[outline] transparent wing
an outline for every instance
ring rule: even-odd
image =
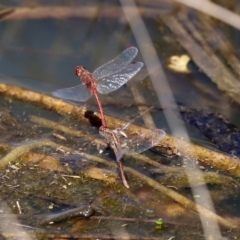
[[[119,161],[120,161],[123,156],[123,152],[121,146],[118,144],[116,144],[116,147],[114,147],[111,145],[112,148],[115,154],[116,158],[117,163]]]
[[[73,87],[61,89],[56,90],[52,92],[52,95],[60,98],[65,99],[82,102],[88,101],[86,100],[89,99],[92,94],[91,93],[84,84],[81,84]]]
[[[99,131],[100,135],[104,138],[106,143],[111,147],[115,154],[117,163],[119,161],[120,161],[123,155],[122,149],[120,143],[119,145],[118,137],[118,133],[114,130],[108,129],[110,128],[106,128],[102,126],[99,129]]]
[[[133,60],[136,56],[138,52],[138,49],[135,47],[130,47],[125,50],[122,53],[112,60],[104,64],[98,68],[93,72],[93,76],[95,79],[99,79],[104,78],[110,75],[112,75],[120,70],[133,61]]]
[[[102,94],[106,94],[110,92],[114,91],[121,87],[123,85],[135,75],[136,75],[136,73],[140,71],[144,64],[141,62],[135,62],[137,63],[133,63],[126,66],[116,73],[112,75],[98,80],[97,84],[97,88],[98,92]]]
[[[161,129],[156,129],[152,130],[151,129],[144,131],[144,133],[139,132],[127,135],[127,137],[126,137],[122,135],[119,137],[122,150],[123,153],[129,155],[133,154],[140,153],[147,150],[152,147],[156,146],[166,135],[165,131]]]

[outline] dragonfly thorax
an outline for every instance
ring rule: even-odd
[[[75,70],[75,74],[81,78],[81,79],[84,83],[89,89],[97,87],[96,86],[96,81],[95,79],[90,72],[86,70],[83,66],[77,66]]]
[[[101,126],[99,129],[100,136],[101,135],[106,138],[104,139],[108,142],[107,143],[111,145],[114,141],[115,142],[119,143],[118,135],[115,131],[110,129],[106,127]]]

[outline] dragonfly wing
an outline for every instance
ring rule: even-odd
[[[121,159],[123,155],[122,148],[121,150],[121,145],[119,143],[118,137],[118,133],[114,130],[108,129],[110,128],[106,128],[102,126],[99,129],[99,131],[100,135],[104,137],[105,142],[111,147],[114,152],[116,157],[116,161],[119,162]]]
[[[144,64],[141,62],[135,62],[137,63],[133,63],[126,66],[116,73],[112,75],[98,80],[97,88],[98,92],[102,94],[106,94],[108,93],[116,90],[122,86],[135,75],[136,75],[136,73],[140,71]]]
[[[122,151],[125,154],[129,155],[133,154],[140,153],[149,149],[152,147],[156,146],[166,135],[165,131],[161,129],[159,129],[149,130],[151,129],[144,131],[144,133],[140,133],[140,132],[134,134],[130,136],[130,133],[129,136],[127,138],[123,136],[120,139]]]
[[[73,87],[61,89],[58,89],[52,92],[52,95],[56,97],[58,97],[64,99],[76,101],[83,102],[87,101],[87,99],[89,99],[91,95],[91,93],[84,84],[81,84]]]
[[[119,147],[121,146],[117,144],[114,148],[111,144],[111,146],[112,148],[116,157],[116,161],[119,162],[123,156],[123,152],[121,147]]]
[[[92,75],[95,79],[99,79],[104,78],[108,76],[112,75],[120,70],[133,61],[133,60],[136,56],[138,52],[138,49],[135,47],[130,47],[125,50],[122,53],[112,60],[104,64],[95,70]]]

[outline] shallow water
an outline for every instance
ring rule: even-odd
[[[79,80],[74,73],[75,66],[84,65],[90,72],[111,59],[130,46],[138,46],[124,16],[108,17],[100,15],[94,18],[90,17],[59,19],[17,20],[1,21],[0,34],[0,72],[1,82],[28,88],[48,94],[58,88],[70,87],[78,84]],[[3,200],[7,195],[9,205],[14,204],[15,213],[18,213],[15,202],[19,197],[25,214],[42,213],[50,213],[49,205],[39,197],[38,192],[42,196],[47,185],[46,194],[50,200],[56,199],[56,211],[65,209],[58,201],[64,199],[75,204],[97,201],[97,210],[100,215],[135,218],[141,217],[146,219],[159,216],[164,218],[170,226],[163,230],[155,228],[155,223],[145,223],[139,227],[137,221],[132,225],[122,227],[125,222],[94,222],[91,226],[82,220],[78,222],[73,220],[60,223],[52,228],[52,232],[59,233],[58,229],[66,228],[73,233],[101,233],[101,229],[109,229],[109,234],[125,236],[127,233],[135,235],[169,238],[173,235],[177,238],[189,236],[189,240],[197,231],[199,236],[195,239],[201,239],[202,231],[198,224],[198,217],[194,216],[185,209],[149,188],[139,179],[132,180],[133,196],[119,185],[108,186],[103,182],[86,178],[82,172],[90,166],[73,154],[63,161],[71,166],[72,171],[66,174],[71,175],[80,175],[82,179],[64,180],[59,172],[55,173],[34,165],[27,166],[20,164],[20,170],[15,172],[10,168],[9,178],[2,182],[8,186],[12,185],[11,177],[16,179],[15,186],[22,184],[20,192],[24,192],[24,198],[17,192],[11,193],[7,187],[1,190]],[[145,23],[163,66],[174,95],[176,102],[195,108],[203,108],[215,112],[219,112],[229,118],[231,122],[240,127],[239,118],[239,106],[222,92],[195,66],[190,74],[180,74],[167,69],[167,62],[170,56],[186,53],[174,40],[168,30],[161,25],[160,29],[156,18],[146,18]],[[128,120],[138,114],[137,105],[128,85],[116,91],[101,97],[105,110],[108,115]],[[228,186],[214,183],[210,186],[212,196],[216,205],[217,212],[226,216],[228,211],[237,217],[234,213],[239,210],[237,184],[233,178]],[[45,116],[49,119],[59,119],[56,115],[41,109],[36,109],[28,104],[6,102],[1,98],[4,107],[11,108],[15,116],[23,121],[28,113]],[[147,172],[145,164],[139,162],[136,167],[136,160],[131,159],[127,162],[132,167],[140,170],[161,182],[176,183],[176,178],[182,179],[179,183],[180,191],[191,199],[191,194],[188,187],[183,187],[186,178],[183,172],[172,175],[168,173],[166,178]],[[151,83],[148,78],[140,82],[135,82],[136,86],[146,99],[146,105],[153,105],[158,101]],[[157,127],[162,128],[169,132],[169,127],[161,111],[156,111],[153,116]],[[204,138],[204,145],[212,146],[197,130],[186,124],[190,134],[198,143]],[[99,9],[106,9],[110,6],[108,1],[93,1],[87,5],[99,5]],[[171,165],[178,165],[179,159],[170,159],[153,155],[161,162],[166,162]],[[89,110],[97,110],[95,101],[92,97],[87,103],[79,103],[87,106]],[[74,6],[88,6],[84,3],[71,1],[71,5],[63,0],[63,5]],[[234,29],[227,29],[226,33],[231,32],[234,39],[230,39],[235,44],[237,36]],[[73,137],[69,142],[69,146],[80,148]],[[37,153],[42,154],[51,152],[47,147]],[[140,52],[135,61],[143,61]],[[85,124],[79,124],[82,129],[90,127]],[[22,183],[31,181],[31,178],[33,182],[26,186]],[[29,219],[24,224],[33,224]],[[2,170],[1,176],[6,174],[5,170]],[[158,205],[166,204],[163,209]],[[182,221],[182,213],[186,222]],[[191,231],[187,228],[192,225]],[[43,226],[41,229],[48,232]],[[37,130],[35,134],[41,134]],[[176,116],[176,121],[180,121]],[[59,157],[59,153],[54,153]],[[144,205],[147,200],[148,205]],[[94,128],[93,132],[97,133]]]

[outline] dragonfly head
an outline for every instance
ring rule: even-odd
[[[102,125],[99,129],[99,134],[103,137],[105,138],[105,142],[108,144],[111,144],[111,130],[109,134],[109,129],[103,126]]]
[[[85,70],[86,69],[82,66],[77,66],[75,69],[75,75],[79,76],[80,78],[82,74]]]

